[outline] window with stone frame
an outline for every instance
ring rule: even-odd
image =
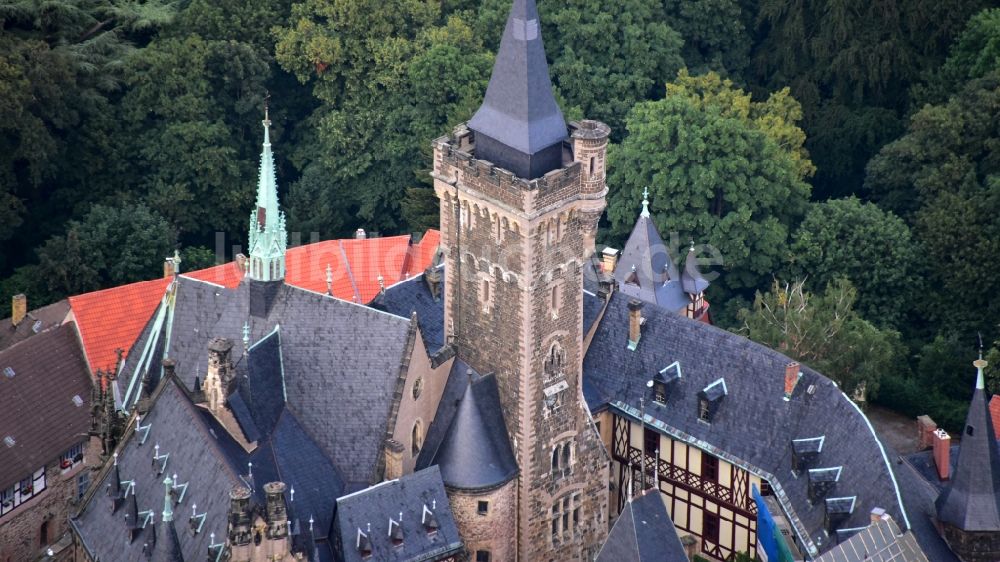
[[[578,492],[558,499],[554,502],[551,510],[552,516],[551,526],[552,530],[552,541],[554,545],[564,541],[570,540],[577,531],[579,523],[582,521],[581,506],[581,496]]]
[[[413,457],[417,456],[422,448],[424,436],[421,420],[418,419],[414,424],[411,433],[411,453]]]
[[[476,562],[490,562],[491,558],[491,553],[487,550],[476,550]]]
[[[556,380],[564,375],[563,371],[565,363],[565,352],[558,341],[554,341],[551,345],[543,363],[543,369],[546,381]]]
[[[699,398],[698,405],[698,412],[699,420],[708,423],[710,422],[711,415],[710,410],[710,405],[708,400],[704,398]]]
[[[70,470],[76,466],[83,462],[84,452],[84,443],[80,442],[72,447],[61,455],[60,460],[60,467],[64,472]]]
[[[553,479],[559,479],[572,474],[573,462],[573,443],[571,440],[554,445],[552,451],[551,464]]]

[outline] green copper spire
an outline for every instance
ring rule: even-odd
[[[279,210],[275,170],[269,135],[270,120],[265,106],[264,139],[260,167],[256,207],[251,215],[249,229],[249,278],[259,281],[275,281],[285,279],[285,252],[287,244],[287,236],[284,213]]]

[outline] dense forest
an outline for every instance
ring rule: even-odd
[[[1000,391],[1000,250],[1000,11],[981,0],[538,0],[553,82],[567,118],[599,118],[612,126],[609,208],[599,241],[620,246],[634,222],[643,188],[649,186],[652,212],[662,232],[678,245],[694,240],[722,256],[709,296],[715,323],[763,341],[827,373],[846,389],[910,414],[927,413],[951,429],[963,420],[980,333],[993,364],[990,385]],[[255,186],[262,109],[268,96],[283,199],[291,231],[335,239],[361,227],[384,234],[418,232],[437,225],[436,203],[428,176],[431,140],[472,115],[485,89],[510,0],[176,0],[3,0],[0,11],[0,300],[25,291],[32,307],[85,291],[155,276],[164,257],[179,247],[186,270],[212,264],[218,251],[242,244]]]

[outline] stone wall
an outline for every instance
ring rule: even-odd
[[[518,481],[517,542],[520,560],[571,560],[590,558],[606,537],[608,460],[582,397],[582,269],[591,250],[597,220],[604,208],[604,155],[607,127],[592,121],[580,139],[574,138],[563,167],[530,182],[475,159],[475,137],[461,126],[454,137],[436,140],[433,177],[441,206],[441,245],[446,258],[445,323],[460,356],[481,373],[496,373],[503,411],[520,470]],[[553,535],[553,509],[556,505],[570,508],[571,530]],[[552,471],[552,450],[570,444],[569,470]],[[586,159],[585,166],[573,156]]]
[[[995,562],[1000,559],[1000,532],[965,532],[951,525],[943,524],[941,530],[942,534],[952,551],[964,562]]]
[[[73,549],[61,547],[68,541],[60,541],[69,531],[68,516],[77,503],[79,478],[92,475],[89,467],[96,464],[93,446],[87,445],[85,450],[83,462],[64,472],[60,467],[58,459],[45,467],[46,489],[0,519],[0,562],[27,562],[41,559],[49,547],[56,553],[52,560],[74,560]],[[44,523],[47,541],[42,542],[40,533]]]
[[[480,550],[490,551],[490,560],[496,562],[515,561],[516,545],[512,538],[516,535],[517,507],[517,480],[514,479],[498,488],[478,494],[452,490],[447,490],[452,511],[460,534],[463,538],[470,560],[476,560],[476,552]],[[479,512],[479,502],[487,502],[487,509],[485,515]]]

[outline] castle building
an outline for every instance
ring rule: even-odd
[[[663,245],[645,205],[622,260],[638,279],[598,276],[594,256],[597,224],[605,206],[605,154],[610,130],[597,120],[566,123],[551,90],[535,0],[513,0],[485,101],[469,122],[434,142],[433,180],[441,211],[440,260],[417,275],[344,300],[335,298],[332,279],[319,287],[290,284],[285,227],[278,200],[266,117],[257,202],[250,219],[251,255],[232,283],[219,284],[188,275],[172,275],[129,353],[108,383],[114,408],[128,420],[71,523],[77,560],[150,559],[164,548],[174,560],[475,560],[479,562],[591,560],[624,551],[621,537],[651,521],[658,528],[628,555],[650,560],[650,552],[697,554],[720,562],[743,552],[782,561],[814,559],[870,526],[872,512],[879,509],[905,530],[911,528],[893,464],[861,410],[827,378],[772,350],[706,323],[705,281],[690,250],[683,268],[654,251]]]
[[[481,373],[496,373],[500,402],[519,471],[510,492],[516,495],[516,546],[518,559],[565,560],[591,558],[604,539],[608,522],[604,480],[608,459],[582,400],[582,272],[593,249],[598,220],[605,207],[605,154],[610,128],[593,120],[567,125],[552,93],[535,0],[515,0],[507,21],[484,102],[465,128],[434,142],[434,188],[440,200],[441,248],[445,258],[444,322],[457,356]]]

